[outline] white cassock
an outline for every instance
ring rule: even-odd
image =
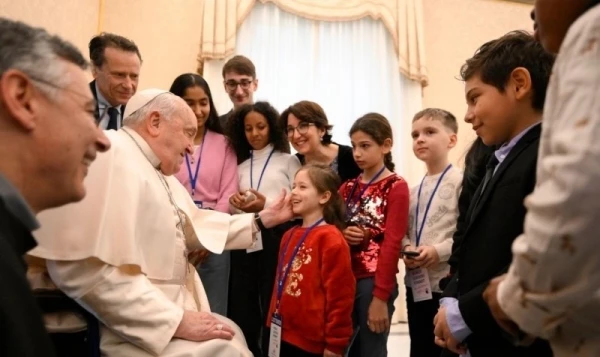
[[[237,331],[233,341],[218,339],[201,342],[194,342],[172,338],[185,310],[211,312],[203,286],[195,269],[187,260],[188,251],[204,247],[213,252],[219,253],[226,249],[245,249],[253,244],[253,218],[250,214],[231,216],[218,212],[197,209],[185,188],[174,177],[162,175],[158,169],[159,161],[146,142],[131,129],[124,128],[118,131],[106,131],[113,147],[108,152],[101,154],[91,166],[85,181],[87,195],[83,201],[44,212],[38,216],[42,228],[35,235],[39,245],[31,252],[29,274],[34,289],[55,285],[101,320],[101,350],[103,355],[128,357],[147,356],[191,357],[200,356],[253,356],[247,347],[242,333],[232,321],[224,320]],[[68,323],[60,315],[58,325]]]

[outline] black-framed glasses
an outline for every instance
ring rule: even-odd
[[[288,138],[289,137],[293,137],[294,133],[294,131],[296,131],[301,135],[303,135],[307,133],[310,127],[311,126],[315,126],[315,123],[303,122],[302,122],[295,127],[291,126],[288,126],[286,130]]]
[[[248,89],[252,83],[254,81],[245,79],[240,81],[239,82],[234,80],[229,80],[225,82],[225,85],[228,91],[235,91],[239,85],[243,90],[244,90]]]

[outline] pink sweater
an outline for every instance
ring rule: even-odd
[[[238,188],[237,160],[234,152],[229,145],[225,136],[211,131],[207,131],[204,140],[205,140],[198,175],[196,182],[195,193],[192,198],[196,201],[203,201],[203,208],[211,208],[223,212],[229,213],[230,206],[228,201],[230,196],[237,192]],[[192,190],[191,185],[191,179],[185,159],[179,171],[175,176],[186,188],[191,195]],[[199,159],[201,150],[199,145],[195,150],[193,157],[193,162],[189,159],[192,176],[195,175],[196,165]]]

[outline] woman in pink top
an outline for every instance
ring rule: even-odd
[[[201,76],[189,73],[183,74],[176,78],[169,90],[184,99],[193,111],[197,119],[198,129],[194,142],[194,151],[192,155],[186,154],[185,160],[176,176],[179,181],[186,187],[199,208],[217,210],[222,212],[229,213],[229,197],[237,192],[238,188],[237,159],[221,129],[209,86]],[[206,260],[197,267],[208,296],[211,311],[225,316],[227,312],[229,270],[230,260],[229,251],[221,254],[209,254]]]

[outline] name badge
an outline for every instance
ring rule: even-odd
[[[256,252],[263,250],[263,243],[261,233],[260,231],[255,234],[256,238],[251,247],[247,249],[246,250],[247,253],[251,253]]]
[[[202,201],[198,201],[194,200],[195,205],[196,203],[197,208],[202,209],[203,209],[203,203]]]
[[[282,332],[282,319],[278,314],[274,314],[271,320],[270,336],[269,340],[268,357],[280,357],[281,342]]]
[[[430,282],[427,269],[425,268],[417,268],[419,269],[409,270],[408,272],[412,290],[414,302],[424,301],[432,299],[432,294]]]

